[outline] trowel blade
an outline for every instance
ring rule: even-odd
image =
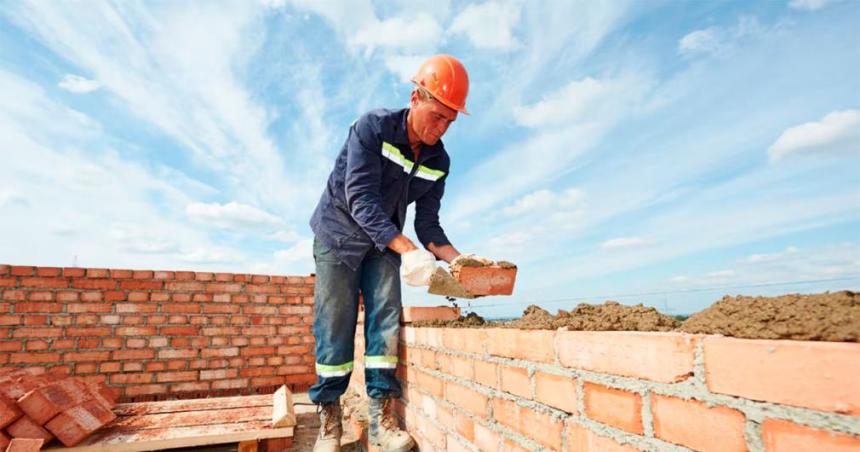
[[[438,295],[456,298],[472,299],[476,298],[464,288],[454,277],[441,267],[437,267],[430,280],[430,285],[428,289],[428,293]]]

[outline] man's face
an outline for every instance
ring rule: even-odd
[[[455,121],[458,113],[454,110],[445,106],[434,99],[422,100],[417,92],[413,91],[410,104],[414,116],[412,122],[413,130],[421,142],[427,145],[434,145],[446,132],[451,123]]]

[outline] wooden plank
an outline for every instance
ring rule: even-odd
[[[110,429],[133,430],[155,429],[166,427],[178,427],[243,422],[270,419],[271,413],[271,406],[264,407],[234,408],[215,410],[191,411],[153,414],[134,416],[124,416],[109,425]]]
[[[270,395],[255,395],[253,396],[240,396],[199,399],[146,402],[125,403],[117,404],[113,410],[118,416],[125,416],[147,414],[202,410],[215,410],[228,408],[266,406],[271,406],[272,400]]]
[[[296,425],[296,419],[291,391],[283,384],[273,395],[272,408],[272,427],[284,427]]]
[[[250,440],[248,441],[243,441],[239,443],[238,450],[237,452],[257,452],[258,448],[258,444],[257,440]]]
[[[148,451],[182,447],[188,447],[246,441],[259,439],[293,437],[293,427],[272,429],[268,418],[264,420],[239,423],[218,424],[202,426],[170,427],[131,432],[109,429],[97,432],[77,446],[69,448],[53,447],[42,450],[62,452],[131,452]]]

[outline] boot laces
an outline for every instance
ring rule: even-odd
[[[334,403],[329,404],[321,404],[317,406],[317,413],[318,415],[322,414],[322,427],[321,431],[326,436],[330,435],[334,433],[338,425],[335,418],[336,417],[336,413],[339,407]]]
[[[380,424],[384,429],[389,430],[397,430],[398,428],[396,421],[393,414],[393,399],[387,398],[382,400],[381,409]]]

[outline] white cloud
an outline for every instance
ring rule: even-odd
[[[303,237],[294,230],[290,229],[288,230],[279,230],[267,236],[268,239],[289,243],[299,241]]]
[[[205,248],[199,248],[183,251],[178,256],[179,261],[195,264],[240,264],[244,259],[243,255],[238,251],[226,248],[216,247],[209,247]]]
[[[580,203],[584,198],[583,192],[575,188],[569,188],[563,192],[557,193],[550,190],[539,190],[524,196],[517,200],[511,205],[503,208],[502,211],[506,216],[518,216],[526,214],[537,214],[542,213],[554,208],[559,210],[573,207]]]
[[[518,40],[514,37],[513,32],[520,18],[520,10],[519,5],[507,2],[489,1],[479,5],[469,5],[465,8],[454,18],[449,30],[455,34],[465,34],[474,47],[481,49],[494,49],[511,50],[519,46]]]
[[[637,247],[645,245],[651,242],[639,237],[619,237],[604,241],[601,245],[602,248],[607,249],[616,249]]]
[[[308,262],[312,262],[313,257],[313,239],[305,239],[298,242],[290,248],[276,251],[274,253],[274,257],[276,261],[285,263]]]
[[[718,279],[722,279],[732,277],[735,275],[735,271],[730,269],[723,270],[713,271],[706,274],[708,278]]]
[[[267,212],[252,206],[238,203],[233,201],[225,204],[213,203],[193,203],[186,206],[186,214],[191,218],[199,222],[218,227],[241,229],[279,226],[283,223],[281,219]]]
[[[87,79],[81,76],[70,74],[66,74],[62,80],[58,84],[59,87],[68,91],[76,93],[88,93],[99,89],[101,85],[98,81]]]
[[[588,77],[581,80],[571,82],[556,92],[548,93],[538,102],[532,105],[516,107],[514,113],[517,123],[527,127],[539,127],[549,125],[562,125],[585,119],[611,94],[614,89],[613,83]]]
[[[751,263],[764,262],[771,262],[786,258],[787,257],[800,251],[798,248],[793,246],[788,246],[784,251],[775,253],[763,254],[756,254],[750,255],[746,260]]]
[[[428,55],[415,56],[393,55],[385,56],[385,64],[387,69],[398,76],[398,78],[401,82],[408,83],[416,73],[421,64],[430,56]]]
[[[718,29],[715,27],[708,27],[710,28],[690,32],[679,40],[679,52],[688,55],[698,53],[717,53],[722,47],[721,39],[718,36]]]
[[[158,254],[175,252],[179,250],[179,244],[173,240],[161,235],[146,231],[138,225],[132,224],[123,224],[119,223],[111,225],[109,230],[108,235],[118,249],[125,252],[147,254],[151,253]]]
[[[860,110],[844,110],[831,112],[818,121],[809,122],[786,129],[768,149],[769,157],[773,162],[792,154],[813,153],[860,153]]]
[[[411,52],[425,52],[430,51],[438,45],[440,37],[444,35],[440,26],[434,18],[426,14],[419,14],[413,17],[398,16],[383,20],[375,20],[359,28],[349,39],[350,44],[359,47],[364,47],[369,55],[376,47],[391,48]]]
[[[819,9],[823,7],[830,2],[827,0],[791,0],[788,5],[791,9],[804,10],[811,11]]]

